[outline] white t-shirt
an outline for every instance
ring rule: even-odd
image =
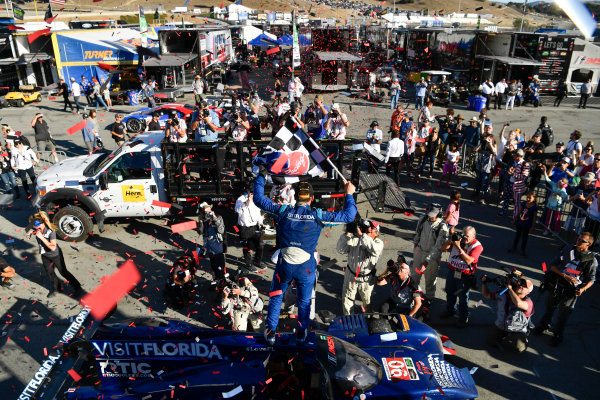
[[[453,152],[448,149],[446,153],[446,157],[449,162],[453,163],[453,164],[457,162],[460,155],[460,152],[458,151]]]
[[[72,88],[73,96],[80,96],[81,94],[81,86],[76,82],[72,82],[71,87]]]
[[[382,140],[383,139],[383,135],[381,130],[377,128],[373,129],[371,129],[367,130],[366,135],[366,140],[371,142],[370,144],[376,151],[381,152],[380,148],[380,144],[377,142]]]
[[[569,140],[566,151],[569,156],[574,152],[578,152],[582,151],[583,147],[581,143],[577,141]]]
[[[346,135],[346,127],[343,122],[344,118],[346,120],[348,119],[344,113],[340,113],[338,118],[332,119],[330,121],[328,133],[329,139],[338,140],[344,140]]]
[[[579,159],[587,166],[592,165],[594,161],[594,157],[595,156],[591,155],[582,154],[581,158]]]
[[[234,141],[243,141],[245,140],[247,135],[247,131],[243,125],[241,124],[236,124],[232,131],[232,137]]]

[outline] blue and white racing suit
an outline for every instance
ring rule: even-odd
[[[264,196],[265,177],[258,176],[254,185],[254,194],[253,201],[258,207],[274,215],[277,223],[277,233],[281,249],[271,286],[266,328],[275,332],[278,323],[283,296],[292,280],[296,281],[298,297],[297,301],[298,311],[298,329],[306,329],[309,324],[311,294],[315,281],[316,262],[314,255],[320,234],[325,222],[349,223],[353,221],[357,212],[353,195],[346,195],[344,211],[329,212],[318,209],[311,209],[308,203],[299,202],[293,207],[276,204]]]

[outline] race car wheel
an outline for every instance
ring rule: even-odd
[[[41,102],[42,100],[42,96],[38,94],[35,100],[37,102]]]
[[[59,210],[54,217],[53,222],[57,228],[56,233],[61,240],[66,240],[78,242],[85,240],[93,228],[93,221],[86,211],[76,206],[68,206]]]
[[[133,118],[132,118],[127,121],[126,126],[126,127],[129,132],[136,133],[140,132],[142,129],[142,124],[140,120]]]
[[[16,103],[18,107],[24,107],[25,105],[25,104],[24,100],[18,100]]]

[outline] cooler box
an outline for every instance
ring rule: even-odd
[[[484,108],[486,108],[486,104],[487,100],[485,97],[479,96],[469,96],[468,101],[468,109],[471,110],[479,112]]]
[[[139,105],[138,94],[138,92],[136,91],[128,91],[127,94],[128,102],[130,106],[135,106]]]

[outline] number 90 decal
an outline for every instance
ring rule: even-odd
[[[401,357],[399,358],[383,358],[382,363],[388,380],[420,380],[414,364],[411,358],[405,357]]]

